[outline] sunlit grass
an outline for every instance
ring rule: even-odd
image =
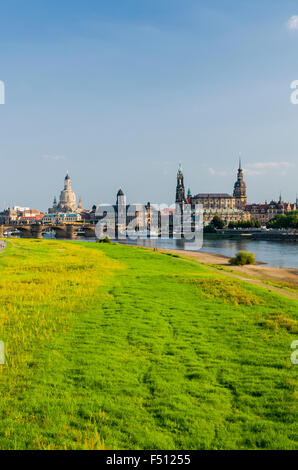
[[[291,343],[297,336],[297,302],[240,281],[234,280],[200,265],[167,255],[127,246],[55,241],[12,240],[0,257],[0,338],[6,345],[6,364],[0,368],[0,449],[229,449],[263,448],[297,449],[297,367],[290,363]]]

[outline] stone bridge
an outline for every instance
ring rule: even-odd
[[[79,236],[90,238],[95,238],[95,225],[89,224],[73,224],[16,224],[0,225],[0,237],[4,238],[4,233],[8,231],[14,231],[16,230],[20,232],[22,238],[34,238],[41,239],[44,233],[48,233],[51,231],[55,232],[55,237],[62,239],[74,239]]]

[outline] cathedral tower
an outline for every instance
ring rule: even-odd
[[[181,203],[185,202],[185,194],[184,181],[184,177],[182,171],[181,163],[179,163],[179,166],[177,176],[176,196],[176,203]]]
[[[236,199],[236,207],[240,209],[244,207],[246,204],[247,199],[246,190],[246,185],[243,178],[243,171],[241,163],[241,159],[239,155],[239,166],[237,176],[237,181],[235,182],[233,195]]]

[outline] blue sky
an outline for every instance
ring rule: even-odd
[[[298,14],[298,2],[274,0],[209,1],[191,0],[62,0],[58,1],[38,0],[10,0],[9,4],[1,5],[0,26],[0,78],[6,85],[6,104],[0,106],[0,159],[1,165],[0,208],[9,203],[47,209],[62,188],[66,169],[70,172],[76,193],[82,196],[86,209],[94,203],[113,202],[120,185],[131,202],[173,202],[178,161],[182,161],[186,186],[191,188],[193,194],[200,192],[231,192],[236,174],[238,152],[242,152],[249,202],[276,199],[281,191],[285,200],[294,201],[298,192],[297,176],[298,164],[298,107],[290,103],[290,83],[298,78],[298,30],[293,22],[290,29],[288,22],[291,17]]]

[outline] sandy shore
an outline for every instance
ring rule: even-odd
[[[175,253],[181,256],[194,259],[200,262],[215,265],[219,265],[242,275],[267,281],[290,285],[297,289],[298,285],[298,270],[296,269],[272,267],[264,264],[250,265],[241,267],[239,266],[231,266],[229,263],[229,257],[224,256],[211,253],[166,249],[159,249],[158,251]]]

